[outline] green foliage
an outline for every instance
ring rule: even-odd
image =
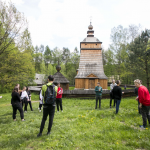
[[[150,57],[150,45],[148,40],[150,35],[149,30],[145,30],[140,35],[139,30],[140,27],[133,25],[131,25],[127,28],[123,28],[123,26],[119,25],[118,27],[114,27],[111,32],[111,38],[112,42],[109,47],[108,51],[103,51],[103,61],[105,74],[109,77],[113,75],[119,75],[119,77],[123,84],[134,84],[133,82],[136,78],[140,78],[143,82],[143,84],[147,85],[147,88],[149,88],[150,69],[149,55]]]
[[[36,137],[39,132],[42,117],[42,113],[38,112],[38,107],[39,103],[32,101],[33,109],[33,113],[28,106],[28,112],[24,114],[26,121],[21,123],[20,115],[17,110],[17,121],[13,123],[12,114],[12,106],[8,104],[10,104],[10,94],[2,94],[3,98],[0,101],[0,141],[0,145],[1,149],[10,149],[14,150],[27,149],[40,150],[45,149],[64,150],[69,149],[73,150],[80,149],[86,149],[93,150],[98,149],[107,150],[111,149],[116,150],[128,150],[143,149],[148,150],[150,146],[150,129],[149,127],[142,131],[139,127],[142,123],[142,117],[138,113],[137,106],[137,102],[134,97],[130,98],[122,99],[118,115],[115,114],[115,108],[109,109],[109,99],[102,99],[102,108],[100,111],[99,109],[95,110],[95,100],[63,99],[63,112],[55,113],[54,120],[50,136],[45,135],[47,134],[48,119],[46,122],[45,127],[43,131],[43,135],[39,138]],[[35,96],[34,100],[38,100]]]
[[[15,7],[13,3],[9,2],[8,5],[0,0],[0,92],[7,92],[12,90],[18,82],[21,86],[31,84],[33,79],[34,79],[35,74],[33,57],[34,53],[34,51],[31,40],[30,34],[28,30],[27,23],[26,19],[23,14],[18,11]]]
[[[142,32],[138,37],[134,39],[134,41],[130,43],[129,47],[130,53],[129,52],[130,63],[132,63],[133,64],[132,69],[135,73],[136,71],[136,77],[138,78],[142,78],[143,83],[145,83],[147,84],[147,88],[149,89],[150,79],[149,81],[150,77],[150,52],[149,54],[150,48],[150,40],[149,42],[150,35],[150,31],[146,29],[144,29],[146,30]]]
[[[47,46],[45,47],[45,51],[41,53],[39,50],[40,49],[37,45],[35,48],[34,58],[35,62],[35,69],[36,73],[39,73],[47,75],[45,77],[46,79],[49,74],[53,75],[57,72],[56,67],[58,64],[58,62],[61,67],[61,71],[60,71],[70,82],[70,84],[74,84],[75,80],[74,78],[76,75],[76,70],[78,69],[79,65],[79,59],[80,57],[78,53],[79,53],[77,48],[72,52],[67,48],[63,48],[63,50],[58,49],[57,47],[52,50],[50,50],[49,46]]]

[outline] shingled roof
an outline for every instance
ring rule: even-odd
[[[54,83],[69,83],[69,82],[60,72],[56,72],[53,76],[54,76]]]

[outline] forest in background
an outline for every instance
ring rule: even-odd
[[[76,75],[76,70],[79,66],[80,55],[79,50],[75,47],[74,51],[70,51],[66,46],[61,50],[57,47],[51,50],[50,45],[45,46],[39,43],[40,46],[33,47],[31,36],[28,27],[28,23],[23,13],[19,12],[16,8],[13,3],[6,4],[6,3],[0,1],[0,92],[9,92],[13,88],[16,83],[20,83],[21,86],[34,84],[33,81],[35,77],[35,73],[38,73],[47,75],[56,73],[56,67],[59,61],[61,68],[61,73],[69,80],[71,85],[75,84],[74,83],[74,78]],[[106,76],[110,77],[114,75],[116,79],[119,74],[119,78],[123,84],[133,84],[134,79],[138,78],[142,80],[144,85],[146,85],[149,89],[150,77],[150,37],[150,32],[146,28],[143,32],[140,26],[131,25],[127,28],[122,27],[124,26],[119,25],[119,26],[112,28],[110,37],[112,42],[107,50],[103,50],[103,59],[104,71]]]

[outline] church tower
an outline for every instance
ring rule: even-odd
[[[95,37],[94,36],[94,32],[93,27],[90,22],[90,25],[88,26],[87,37],[81,42],[80,43],[80,54],[81,52],[80,59],[79,68],[77,72],[77,74],[75,78],[75,88],[78,89],[94,89],[96,85],[97,87],[97,82],[100,82],[100,86],[104,89],[107,89],[107,76],[104,74],[102,56],[102,50],[101,46],[102,42],[101,42]]]

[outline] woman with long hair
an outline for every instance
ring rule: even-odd
[[[24,112],[27,112],[27,107],[29,99],[28,95],[26,91],[26,87],[24,85],[21,95],[21,99],[25,105],[24,110]],[[23,106],[22,107],[23,109]]]
[[[14,89],[12,92],[12,100],[13,114],[13,118],[15,122],[16,120],[16,116],[17,108],[19,110],[20,114],[21,120],[24,121],[24,117],[23,110],[20,103],[20,97],[18,92],[18,88],[16,85]]]
[[[31,111],[33,111],[31,101],[31,92],[29,88],[30,87],[26,87],[26,91],[28,95],[29,99],[28,103],[29,103]]]

